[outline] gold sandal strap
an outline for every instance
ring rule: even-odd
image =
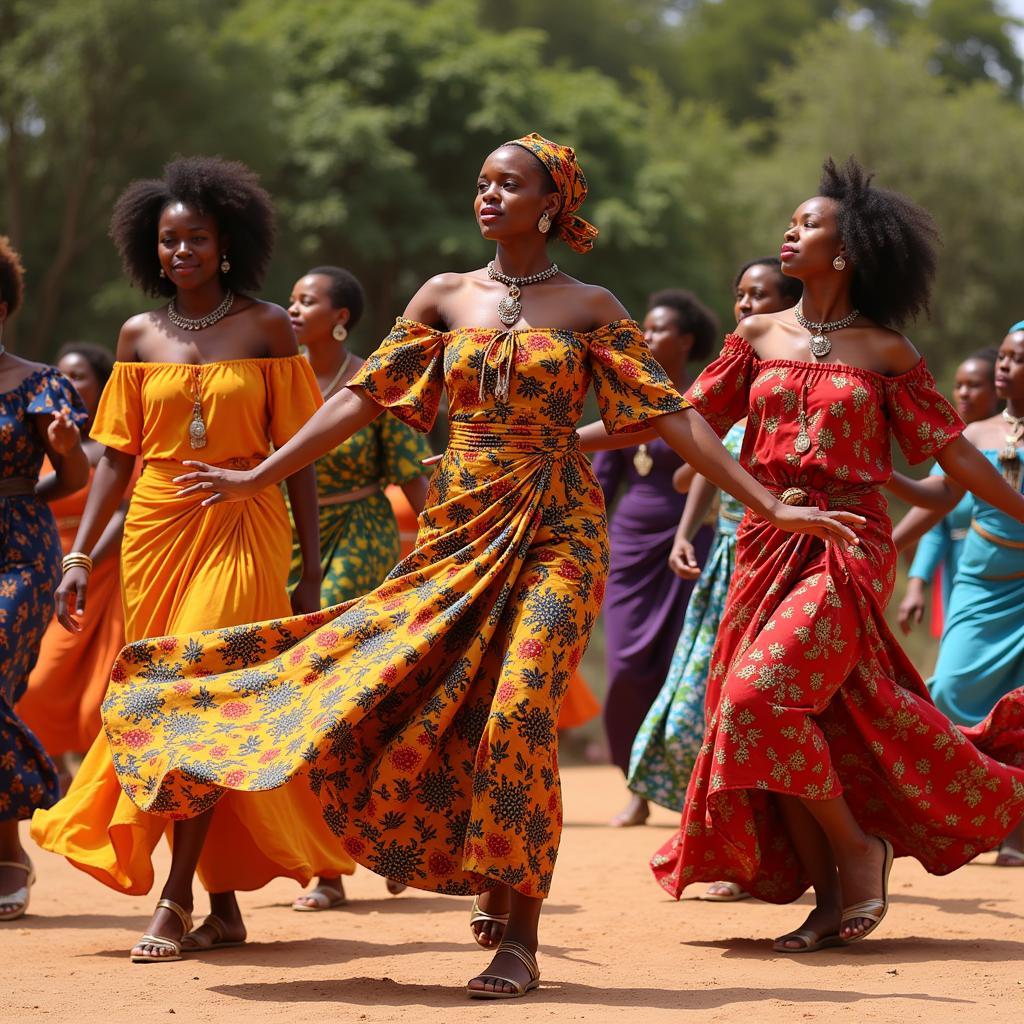
[[[857,918],[867,919],[877,923],[880,919],[879,915],[885,908],[885,901],[876,899],[870,899],[844,909],[842,917],[843,922]]]
[[[509,919],[509,914],[492,914],[483,910],[479,905],[478,898],[475,898],[471,910],[470,925],[480,922],[492,922],[502,924],[507,924]]]
[[[227,933],[226,926],[222,920],[216,915],[211,913],[205,919],[200,927],[207,927],[213,932],[213,942],[216,944],[224,941]]]
[[[192,918],[190,913],[174,901],[166,898],[161,898],[157,903],[157,908],[163,908],[172,911],[179,919],[186,934],[192,930]]]
[[[528,969],[532,978],[539,978],[539,970],[536,958],[532,952],[525,946],[513,940],[508,940],[501,943],[498,947],[496,953],[506,952],[511,954],[520,960]]]
[[[477,976],[480,981],[499,981],[512,986],[516,995],[525,995],[525,986],[519,982],[503,976],[488,972],[488,973]],[[470,992],[485,991],[487,990],[477,990],[471,989]]]
[[[181,946],[180,942],[166,937],[149,934],[144,934],[137,945],[144,945],[156,947],[158,949],[167,949],[171,950],[176,954],[181,954]]]

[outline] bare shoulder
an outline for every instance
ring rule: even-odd
[[[753,346],[759,340],[765,337],[771,331],[775,324],[775,314],[755,314],[742,318],[731,333],[745,340]]]
[[[872,332],[872,346],[874,361],[880,373],[890,376],[896,376],[912,370],[921,360],[921,355],[911,342],[898,331],[879,327]]]
[[[291,323],[285,310],[276,304],[260,300],[251,300],[252,304],[245,312],[260,335],[266,341],[267,353],[270,357],[290,357],[298,354],[298,349]]]
[[[466,285],[468,275],[452,272],[448,272],[436,275],[425,282],[418,290],[408,304],[404,312],[404,318],[435,327],[447,327],[445,312],[447,305]]]
[[[147,337],[153,333],[158,321],[155,311],[149,311],[131,316],[121,327],[116,345],[115,358],[121,362],[130,362],[143,361],[139,349]]]
[[[995,416],[980,421],[976,421],[966,426],[962,436],[972,444],[979,448],[999,448],[1003,442],[1005,435],[1005,424],[1000,416]]]
[[[604,287],[576,282],[579,291],[580,305],[586,309],[593,321],[591,327],[595,329],[623,319],[630,319],[630,315],[618,298],[610,291]]]

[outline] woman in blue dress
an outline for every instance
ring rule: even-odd
[[[698,474],[692,482],[669,560],[670,569],[686,580],[700,577],[693,590],[666,680],[640,729],[632,747],[628,785],[636,795],[674,810],[682,810],[687,784],[704,735],[704,700],[710,660],[733,572],[736,531],[746,508],[726,493],[721,494],[715,538],[703,570],[695,568],[692,542],[719,490]],[[741,268],[734,282],[735,295],[734,312],[737,323],[749,315],[774,312],[794,306],[801,294],[800,281],[783,275],[778,258],[757,259]],[[729,901],[747,895],[732,882],[715,882],[709,888],[704,898]],[[739,422],[724,437],[724,445],[737,460],[743,443],[745,421]],[[677,486],[686,487],[687,467],[678,474]]]
[[[941,615],[932,621],[940,624],[935,635],[941,634],[942,615],[948,610],[952,586],[960,554],[970,526],[973,510],[973,496],[966,494],[953,510],[944,516],[920,507],[912,508],[894,530],[893,541],[901,549],[921,537],[908,576],[906,592],[897,612],[902,632],[909,633],[913,625],[922,621],[927,601],[927,588],[934,583],[937,572],[941,575]],[[1000,410],[994,380],[997,351],[993,346],[974,353],[962,362],[955,373],[954,403],[961,418],[968,424],[992,417]],[[942,475],[937,465],[930,470],[933,475]]]
[[[55,520],[46,502],[79,490],[88,480],[89,467],[76,424],[84,424],[88,416],[71,383],[52,367],[26,361],[5,351],[2,341],[4,324],[19,308],[23,293],[23,273],[19,257],[6,238],[0,235],[0,921],[13,921],[26,913],[35,872],[19,840],[18,822],[55,802],[59,794],[57,769],[39,742],[13,709],[25,690],[44,633],[53,613],[52,594],[60,578],[61,546]],[[45,486],[36,486],[45,454],[55,469]]]

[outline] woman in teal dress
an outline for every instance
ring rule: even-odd
[[[427,486],[422,460],[432,454],[426,437],[388,413],[363,428],[316,461],[322,577],[321,607],[331,607],[361,596],[377,587],[400,559],[399,527],[383,487],[399,484],[417,515],[423,508]],[[364,362],[346,348],[347,337],[361,319],[365,299],[359,281],[348,271],[335,266],[319,266],[302,275],[291,291],[288,312],[297,340],[303,346],[325,401],[344,387]],[[341,877],[320,877],[315,887],[295,900],[293,909],[306,912],[326,910],[346,903]],[[301,550],[296,536],[292,562],[292,583],[298,579],[302,568]],[[388,891],[398,895],[406,886],[388,879]]]
[[[693,481],[669,563],[673,570],[686,579],[701,574],[694,588],[665,683],[636,736],[631,753],[628,786],[638,796],[681,812],[688,782],[704,737],[704,705],[709,666],[734,567],[737,529],[746,509],[728,494],[721,494],[715,537],[703,570],[690,570],[693,538],[703,522],[718,489],[698,475]],[[778,258],[766,257],[742,266],[734,282],[736,323],[752,314],[769,313],[792,307],[800,297],[801,282],[783,275]],[[725,901],[743,898],[746,894],[734,882],[715,882],[702,898]],[[722,441],[731,455],[739,460],[746,425],[744,420],[733,426]]]

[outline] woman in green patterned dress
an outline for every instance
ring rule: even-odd
[[[417,515],[423,508],[427,486],[421,460],[431,454],[427,438],[391,415],[385,413],[316,462],[322,573],[321,605],[328,608],[354,599],[376,588],[401,557],[398,525],[383,486],[399,484]],[[347,334],[357,326],[364,307],[363,289],[353,274],[336,266],[320,266],[309,271],[294,284],[287,309],[297,340],[303,346],[325,401],[342,388],[365,361],[346,349]],[[314,889],[296,898],[292,908],[299,911],[319,911],[342,905],[346,899],[341,878],[320,877]],[[301,572],[301,556],[297,537],[293,555],[293,576]],[[398,895],[406,886],[388,879],[388,891]]]

